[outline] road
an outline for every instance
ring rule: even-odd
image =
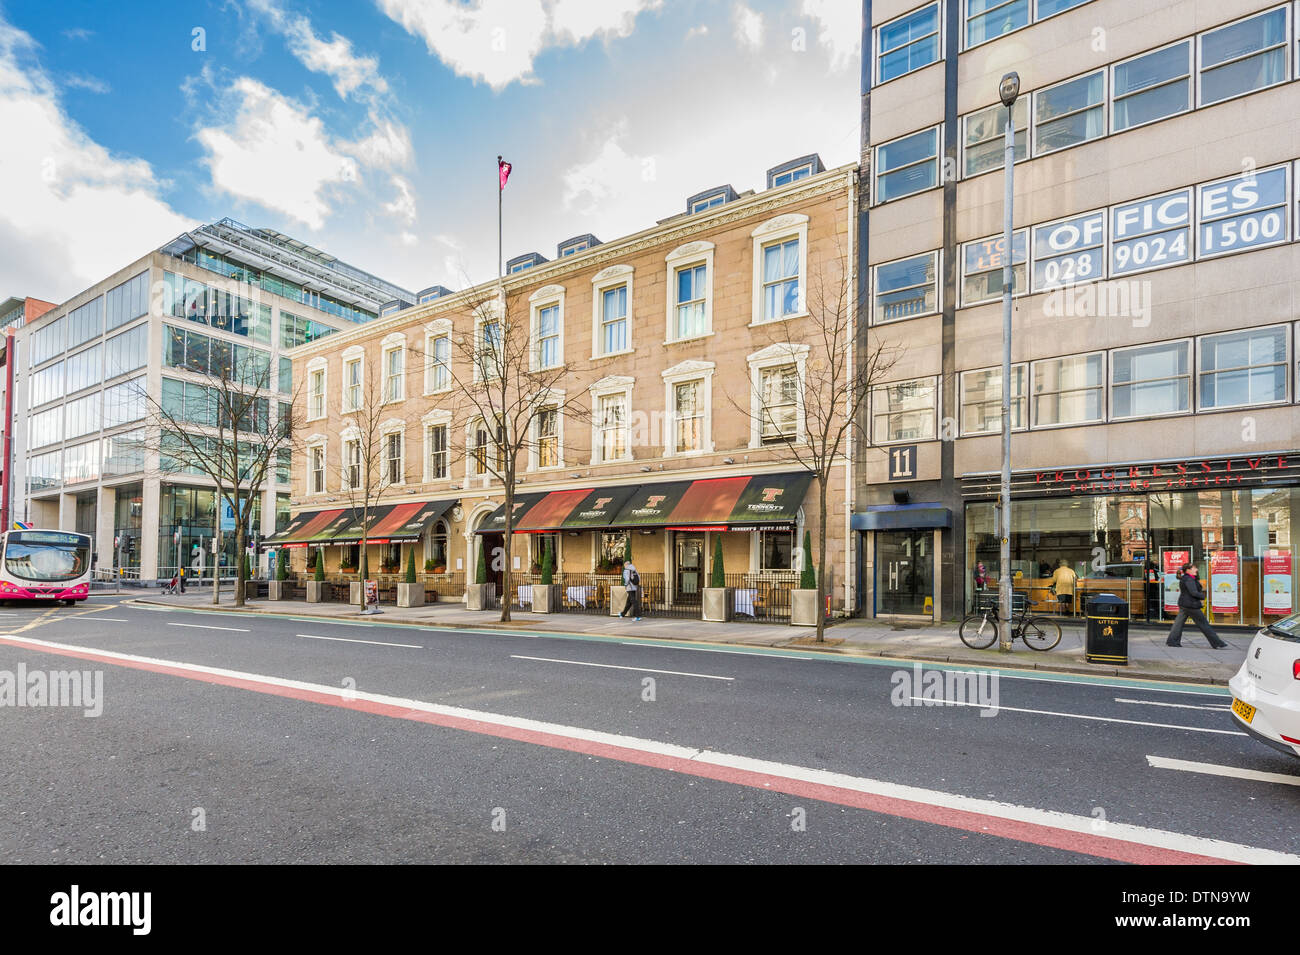
[[[12,863],[634,862],[1090,863],[1219,861],[1300,862],[1300,765],[1235,731],[1223,688],[1005,671],[979,671],[980,689],[953,706],[923,699],[935,667],[792,651],[669,644],[623,639],[401,626],[149,607],[122,597],[98,597],[77,608],[0,608],[0,672],[74,670],[102,672],[102,714],[88,718],[84,707],[0,705],[2,739],[20,769],[3,775],[0,861]]]

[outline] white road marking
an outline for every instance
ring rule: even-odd
[[[1190,731],[1226,735],[1246,736],[1248,734],[1233,730],[1187,726],[1175,724],[1167,724],[1100,716],[1023,708],[966,702],[928,700],[931,704],[940,705],[968,706],[983,709],[990,709],[1041,715],[1048,715],[1087,720],[1144,726],[1156,728],[1169,728]],[[910,700],[926,702],[924,697],[912,696]]]
[[[365,644],[396,647],[424,649],[423,645],[418,645],[377,641],[304,634],[297,634],[298,637],[312,639]]]
[[[64,620],[76,620],[93,623],[100,621],[123,622],[132,622],[127,618],[121,618],[105,617],[97,615],[90,616],[88,615],[79,614],[58,618]]]
[[[1171,769],[1220,776],[1239,778],[1249,780],[1271,782],[1300,787],[1300,776],[1287,774],[1267,772],[1215,764],[1190,761],[1147,755],[1146,759],[1152,768]]]
[[[1230,711],[1230,706],[1224,705],[1185,704],[1123,698],[1115,698],[1115,702],[1120,703],[1135,704],[1176,708],[1183,708],[1197,710],[1205,710],[1221,712]]]
[[[819,658],[804,656],[786,656],[782,654],[761,653],[756,650],[736,650],[701,647],[666,645],[633,641],[620,641],[622,645],[654,649],[686,650],[696,652],[707,652],[748,656],[769,657],[777,659],[801,661],[806,661]]]
[[[170,626],[215,630],[237,632],[249,632],[248,628],[237,628],[195,624],[179,623],[169,623]]]
[[[1290,853],[1108,820],[1103,834],[1096,833],[1096,819],[1087,816],[962,795],[879,780],[554,723],[271,676],[71,645],[2,633],[12,644],[65,651],[78,651],[93,659],[141,668],[166,667],[176,675],[191,674],[243,681],[250,685],[306,692],[339,700],[344,706],[366,703],[568,739],[618,747],[646,754],[669,756],[710,766],[730,768],[795,781],[1037,825],[1107,840],[1183,852],[1250,864],[1298,864],[1300,856]]]
[[[644,667],[624,666],[560,659],[535,657],[518,655],[511,655],[515,659],[566,664],[582,666],[605,668],[638,672],[685,676],[724,681],[734,681],[734,677],[685,672],[654,669]]]

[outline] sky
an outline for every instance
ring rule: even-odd
[[[558,242],[586,232],[611,241],[685,209],[685,197],[715,185],[762,189],[765,169],[798,156],[818,152],[827,168],[856,160],[858,138],[859,0],[191,0],[185,3],[71,0],[0,0],[0,300],[14,294],[63,302],[198,223],[226,217],[289,234],[414,292],[437,283],[456,290],[496,277],[497,267],[497,155],[514,164],[504,199],[504,258],[535,251],[552,259]]]

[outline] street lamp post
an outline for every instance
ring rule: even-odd
[[[1004,160],[1004,260],[1003,273],[1003,347],[1001,389],[1001,463],[999,502],[1000,577],[999,582],[999,616],[1002,622],[1000,652],[1012,652],[1012,575],[1010,563],[1011,507],[1010,494],[1011,418],[1011,355],[1013,266],[1014,138],[1013,108],[1020,89],[1020,79],[1017,72],[1009,72],[999,83],[999,96],[1006,109]]]

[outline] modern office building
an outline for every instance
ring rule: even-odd
[[[1128,593],[1137,616],[1147,610],[1140,579],[1147,560],[1165,570],[1188,558],[1199,566],[1216,622],[1253,625],[1297,608],[1296,522],[1300,520],[1300,378],[1300,234],[1296,182],[1300,169],[1300,3],[1253,0],[875,0],[864,5],[869,30],[863,157],[870,336],[906,340],[906,351],[872,401],[869,424],[874,445],[858,483],[854,525],[862,533],[864,613],[952,618],[970,604],[976,564],[998,577],[999,545],[995,521],[1000,449],[1005,108],[999,103],[999,80],[1015,70],[1021,87],[1014,108],[1014,171],[1011,573],[1038,606],[1056,606],[1045,579],[1063,561],[1076,571],[1086,591]]]
[[[724,185],[692,197],[683,211],[631,236],[602,241],[585,234],[559,242],[553,260],[534,252],[509,259],[502,285],[512,320],[528,323],[532,369],[555,374],[547,395],[566,395],[581,413],[570,415],[556,407],[535,417],[516,505],[516,572],[535,571],[548,544],[563,575],[616,574],[629,541],[642,578],[653,583],[660,604],[698,607],[719,539],[726,573],[739,577],[739,613],[762,611],[762,595],[797,578],[796,548],[806,530],[816,539],[819,513],[817,484],[788,450],[806,439],[801,388],[823,320],[811,288],[820,274],[850,273],[857,164],[825,171],[816,155],[777,167],[778,185],[741,195]],[[480,552],[495,553],[504,526],[502,487],[483,462],[492,451],[490,430],[457,393],[462,385],[474,388],[470,358],[453,343],[491,341],[490,322],[476,306],[497,287],[495,282],[462,292],[428,295],[379,319],[293,350],[294,378],[305,382],[307,453],[293,466],[293,523],[276,541],[293,549],[293,566],[301,571],[309,554],[323,553],[328,573],[357,566],[362,536],[348,489],[359,459],[359,410],[369,375],[382,376],[384,465],[392,479],[369,537],[371,571],[403,569],[414,548],[417,566],[464,581]],[[854,466],[848,456],[834,467],[829,485],[828,580],[834,608],[855,606],[846,503]]]
[[[291,364],[283,354],[294,347],[376,317],[382,304],[395,298],[411,299],[409,292],[280,233],[225,220],[196,227],[24,325],[14,336],[16,452],[15,465],[15,519],[94,535],[97,567],[123,569],[146,580],[169,575],[196,542],[210,549],[218,505],[213,482],[177,455],[164,460],[148,430],[157,402],[174,418],[205,429],[210,408],[203,383],[217,369],[240,366],[266,370],[254,380],[270,383],[267,414],[292,398]],[[273,478],[252,505],[253,535],[264,539],[288,519],[290,460],[282,454]],[[233,568],[233,540],[224,540],[224,561]],[[223,507],[222,529],[233,530],[234,514]]]

